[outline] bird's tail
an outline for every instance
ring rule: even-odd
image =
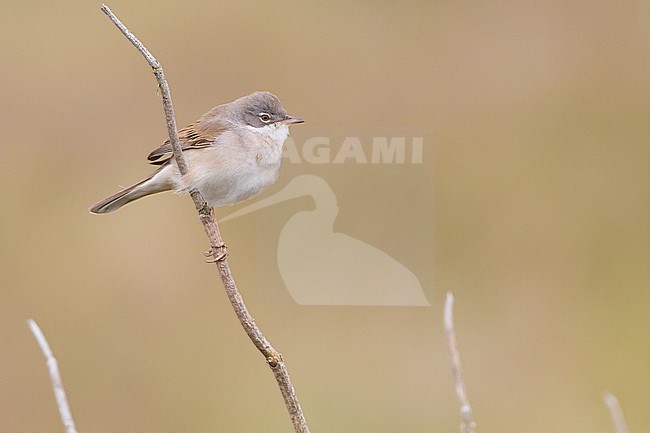
[[[89,212],[95,214],[103,214],[112,212],[133,201],[145,196],[172,189],[172,187],[162,175],[161,171],[166,168],[166,165],[146,179],[119,192],[97,203],[90,207]]]

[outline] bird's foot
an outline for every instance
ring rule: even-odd
[[[219,245],[211,245],[210,249],[204,253],[205,258],[209,257],[211,258],[206,259],[206,263],[215,263],[220,261],[224,261],[227,257],[228,254],[227,247],[223,242]]]
[[[198,209],[198,213],[203,216],[205,216],[212,215],[214,218],[214,209],[207,204],[207,202],[204,202],[202,206]]]

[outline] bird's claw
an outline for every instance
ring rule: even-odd
[[[224,243],[217,246],[213,246],[207,251],[204,254],[205,257],[211,257],[208,259],[206,259],[206,263],[214,263],[225,260],[228,254],[227,247]]]
[[[214,209],[211,207],[205,202],[204,202],[202,206],[198,209],[198,213],[201,215],[207,216],[212,214],[214,216],[213,211],[214,213]]]

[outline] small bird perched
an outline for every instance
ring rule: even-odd
[[[148,156],[151,165],[160,165],[159,169],[146,179],[111,196],[92,206],[89,211],[94,214],[102,214],[112,212],[133,201],[145,196],[164,191],[189,192],[199,191],[210,207],[235,204],[257,195],[277,180],[281,163],[283,145],[289,134],[289,125],[304,122],[302,119],[288,115],[278,98],[270,92],[256,92],[229,103],[217,106],[206,113],[193,123],[177,132],[190,171],[182,178],[172,155],[172,150],[168,140]]]

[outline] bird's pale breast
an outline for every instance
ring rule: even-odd
[[[199,190],[210,206],[231,205],[256,196],[277,180],[282,158],[282,146],[288,135],[288,128],[285,124],[276,127],[254,128],[248,128],[235,132],[227,132],[221,135],[211,147],[185,152],[189,167],[189,173],[180,181],[175,167],[175,189],[179,192]]]

